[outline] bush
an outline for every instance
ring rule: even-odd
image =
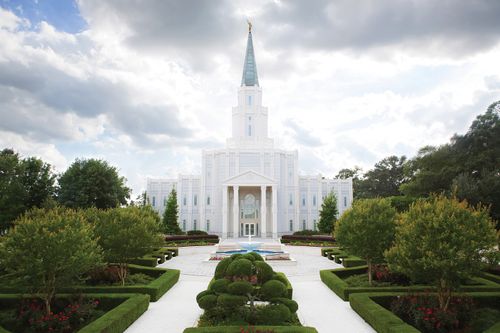
[[[309,230],[300,230],[302,231],[297,231],[292,234],[295,236],[297,235],[302,236],[306,236],[319,235],[323,234],[319,231]]]
[[[281,242],[284,243],[289,243],[294,241],[313,242],[331,243],[334,244],[335,242],[335,238],[329,235],[315,235],[311,236],[293,235],[283,235],[281,238]]]
[[[192,235],[207,235],[209,234],[205,231],[201,230],[189,230],[188,232],[187,230],[187,235],[191,236]]]
[[[90,277],[86,282],[91,285],[106,284],[114,284],[121,281],[118,270],[120,269],[117,266],[109,265],[107,266],[102,266],[91,270],[86,274]]]
[[[240,277],[244,276],[248,276],[252,275],[252,263],[250,260],[242,258],[238,258],[230,263],[227,269],[226,274],[230,276],[236,276]]]
[[[253,288],[252,284],[246,281],[237,281],[228,285],[227,290],[230,294],[237,295],[244,295],[251,294],[254,288]]]
[[[286,297],[287,293],[287,290],[286,285],[279,281],[275,280],[270,280],[263,284],[260,290],[260,294],[262,299],[265,300],[269,300],[275,298],[277,298]]]
[[[214,292],[210,290],[205,290],[197,294],[196,298],[197,302],[198,302],[201,297],[208,295],[214,295]]]
[[[210,286],[210,290],[216,293],[225,293],[227,292],[227,288],[230,282],[229,280],[222,278],[220,279],[214,280]]]
[[[255,261],[264,261],[264,260],[261,255],[255,252],[250,252],[249,254],[253,256]]]
[[[215,272],[214,278],[217,279],[218,279],[222,278],[226,276],[226,272],[229,265],[234,260],[231,258],[225,258],[219,262],[216,267]]]
[[[270,302],[273,304],[282,304],[288,307],[291,313],[296,313],[298,309],[298,305],[296,301],[286,298],[275,298],[270,300]]]
[[[226,308],[234,309],[247,303],[248,298],[244,296],[225,294],[221,294],[217,299],[217,305]],[[203,296],[206,297],[208,296]]]
[[[251,253],[247,253],[243,255],[242,256],[241,258],[249,260],[253,262],[254,260],[255,262],[255,258]]]
[[[253,263],[255,264],[256,272],[259,283],[264,283],[272,279],[274,274],[272,267],[268,264],[262,261],[263,262],[259,261]]]
[[[283,283],[286,286],[288,283],[288,281],[285,276],[277,273],[274,273],[272,279],[272,280],[276,280]]]
[[[281,325],[288,321],[291,317],[291,312],[288,307],[282,304],[272,304],[259,308],[256,317],[256,323],[258,324],[277,325]]]
[[[218,296],[211,294],[207,294],[201,297],[197,300],[199,307],[205,310],[209,310],[217,306],[218,300]]]

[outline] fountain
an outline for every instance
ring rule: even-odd
[[[251,235],[249,235],[248,238],[248,242],[238,242],[238,243],[243,250],[247,250],[247,252],[251,252],[256,250],[260,248],[262,244],[262,242],[252,242]]]

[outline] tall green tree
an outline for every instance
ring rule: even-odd
[[[131,190],[125,185],[126,179],[118,174],[118,170],[103,160],[91,159],[78,159],[59,177],[59,186],[58,199],[61,204],[73,208],[84,208],[95,207],[100,209],[113,208],[127,203]]]
[[[486,208],[473,208],[464,201],[461,202],[454,198],[449,198],[442,195],[432,197],[426,200],[421,199],[411,206],[407,212],[401,215],[401,220],[397,227],[394,245],[385,255],[391,270],[402,272],[410,277],[413,281],[433,283],[437,289],[440,308],[446,311],[450,301],[452,291],[457,290],[462,281],[477,274],[485,264],[484,259],[492,254],[497,256],[496,263],[499,259],[497,247],[499,239],[491,219]]]
[[[360,182],[358,188],[357,198],[369,198],[395,196],[401,195],[399,188],[403,184],[408,180],[405,176],[404,169],[407,159],[405,156],[398,157],[393,155],[385,158],[375,164],[374,168],[365,173],[363,178]]]
[[[330,234],[333,232],[335,223],[337,219],[338,212],[337,203],[337,199],[334,193],[330,193],[324,199],[319,213],[319,217],[318,228],[320,232]]]
[[[179,226],[178,221],[178,215],[177,192],[173,188],[169,195],[163,217],[162,224],[163,222],[163,229],[166,234],[182,234],[182,231]]]
[[[14,220],[24,212],[34,207],[41,207],[45,201],[50,200],[55,197],[55,176],[50,165],[35,157],[22,158],[11,149],[5,149],[0,152],[0,230],[3,230],[11,226]]]
[[[337,179],[345,179],[352,178],[353,190],[354,199],[358,199],[360,192],[360,185],[363,181],[363,176],[362,169],[357,166],[353,166],[355,167],[351,169],[347,168],[341,169],[335,177]]]
[[[77,277],[100,264],[102,259],[102,252],[93,236],[92,225],[86,222],[84,214],[81,212],[59,207],[51,210],[35,209],[17,219],[13,230],[5,235],[0,250],[0,257],[7,272],[19,277],[29,285],[34,293],[41,294],[45,304],[47,315],[51,310],[51,304],[55,295],[61,288],[72,284]]]
[[[337,222],[335,229],[335,237],[337,242],[342,246],[346,248],[349,253],[366,259],[368,266],[368,276],[369,284],[372,285],[372,265],[383,260],[384,251],[390,248],[395,237],[396,219],[397,214],[396,210],[392,207],[389,199],[376,198],[374,199],[362,199],[355,201],[350,209],[345,212]]]

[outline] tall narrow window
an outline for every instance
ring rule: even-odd
[[[210,230],[210,220],[207,219],[206,224],[206,231],[209,232]]]
[[[316,206],[316,197],[314,194],[313,199],[313,206]]]
[[[305,206],[306,204],[306,200],[304,195],[302,198],[302,206]]]
[[[186,220],[183,220],[182,228],[184,232],[185,230],[186,232]]]
[[[289,195],[289,204],[290,206],[293,205],[293,197],[291,193]]]
[[[207,196],[207,205],[210,205],[210,196]]]
[[[289,231],[293,231],[293,220],[290,220],[289,223]]]
[[[193,220],[193,230],[197,230],[197,220],[195,220],[197,219]]]
[[[344,207],[347,207],[347,198],[348,197],[344,196]]]
[[[187,201],[186,197],[183,197],[183,205],[186,206],[187,202]]]
[[[152,198],[152,206],[155,207],[156,203],[156,199],[154,195]]]
[[[301,229],[306,230],[307,229],[306,222],[305,218],[303,221],[303,227],[302,225],[303,228]]]
[[[253,96],[249,95],[247,101],[248,105],[251,106],[252,104],[252,97]]]
[[[194,207],[195,206],[197,206],[197,196],[195,193],[193,200]]]
[[[165,195],[163,202],[163,206],[166,206],[167,204],[167,198]]]
[[[252,118],[250,117],[248,117],[248,136],[252,136],[252,122],[251,124]]]
[[[314,231],[317,231],[317,224],[316,220],[313,220]]]

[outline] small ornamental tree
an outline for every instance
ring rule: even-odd
[[[372,265],[383,261],[384,251],[390,248],[394,239],[397,213],[388,199],[376,198],[374,199],[361,199],[354,202],[352,207],[344,213],[337,223],[335,230],[335,238],[340,245],[346,248],[349,253],[366,259],[368,266],[368,276],[369,284],[372,285]]]
[[[452,291],[457,289],[463,280],[477,274],[485,263],[483,259],[498,251],[494,249],[498,242],[498,238],[493,223],[488,214],[488,210],[481,207],[475,208],[471,207],[464,201],[460,202],[454,198],[450,199],[441,195],[425,200],[420,199],[412,205],[408,211],[401,216],[401,220],[397,228],[394,246],[384,254],[391,270],[402,272],[407,275],[414,281],[423,281],[433,283],[437,289],[440,310],[447,310],[450,300]]]
[[[37,209],[31,211],[17,220],[13,229],[5,235],[0,250],[3,264],[8,272],[20,277],[33,288],[32,292],[40,294],[44,301],[47,315],[51,313],[51,303],[56,293],[60,288],[68,285],[80,275],[99,265],[102,261],[102,253],[93,236],[92,226],[86,222],[84,213],[59,207],[51,210]]]
[[[88,211],[94,218],[94,223],[96,223],[95,231],[99,245],[103,248],[105,260],[109,263],[117,264],[119,268],[118,273],[123,286],[127,275],[127,262],[133,258],[142,256],[150,252],[155,248],[161,245],[162,240],[159,233],[160,229],[159,218],[157,213],[148,207],[137,207],[132,206],[124,208],[118,208],[109,210],[95,216],[95,210]]]
[[[167,234],[183,234],[178,224],[178,213],[177,194],[175,189],[172,189],[169,195],[166,206],[163,216],[163,222],[162,220],[163,227],[163,231]]]
[[[325,198],[322,204],[321,209],[319,213],[319,217],[318,228],[320,232],[328,234],[332,233],[334,229],[334,225],[337,219],[338,212],[337,205],[337,199],[334,193],[329,193]]]

